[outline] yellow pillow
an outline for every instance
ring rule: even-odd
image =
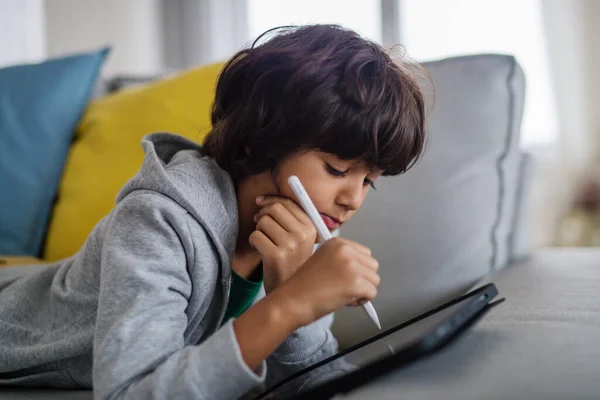
[[[140,88],[127,89],[94,101],[88,107],[77,129],[75,139],[68,157],[59,190],[57,203],[54,207],[46,241],[44,259],[52,261],[70,256],[78,251],[97,222],[114,208],[115,198],[119,190],[140,168],[144,155],[140,142],[146,134],[159,131],[173,132],[201,142],[210,128],[210,109],[214,96],[216,80],[223,64],[215,64],[191,70],[169,79],[162,80]]]

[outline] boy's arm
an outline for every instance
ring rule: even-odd
[[[193,260],[194,254],[185,214],[179,206],[164,198],[149,194],[136,194],[122,201],[117,207],[108,224],[102,249],[101,278],[97,319],[95,327],[93,377],[94,395],[96,399],[120,398],[163,399],[171,398],[218,399],[238,398],[253,387],[263,383],[266,371],[264,362],[254,373],[244,362],[232,323],[228,323],[199,345],[184,346],[184,335],[187,325],[186,309],[192,292],[192,285],[187,268]],[[209,254],[203,254],[207,262],[219,262]],[[211,252],[207,236],[207,253]],[[202,290],[197,284],[193,290]]]
[[[338,350],[338,344],[325,319],[321,319],[298,329],[283,342],[267,359],[267,369],[266,386],[271,387],[283,379],[330,356],[336,354]],[[340,369],[347,371],[346,365],[343,360],[317,369],[286,385],[276,392],[284,398],[289,395],[296,394],[306,382],[330,369]]]
[[[268,389],[287,377],[328,357],[338,353],[338,343],[331,331],[334,314],[332,313],[312,323],[297,329],[290,334],[285,339],[266,359],[267,371],[264,389]],[[291,397],[306,386],[322,378],[329,379],[336,375],[345,374],[355,367],[341,359],[316,369],[274,392],[283,398]],[[238,320],[247,314],[267,298],[263,286],[252,307],[238,318]],[[268,298],[273,297],[273,292]]]
[[[338,352],[338,343],[331,331],[334,314],[332,313],[310,324],[295,330],[267,357],[266,362],[268,367],[265,384],[266,389],[271,387],[292,374],[312,365]],[[295,394],[307,384],[317,379],[321,376],[327,375],[328,380],[333,374],[346,373],[354,367],[343,360],[340,360],[317,369],[283,387],[275,392],[283,398],[289,397]],[[263,286],[253,306],[244,315],[267,297]]]

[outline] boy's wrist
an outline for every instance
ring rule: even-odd
[[[274,351],[294,332],[300,327],[298,319],[292,311],[295,308],[291,305],[290,298],[286,293],[275,290],[257,303],[233,321],[234,330],[242,356],[249,368],[255,371],[266,358]]]
[[[301,307],[297,303],[296,298],[290,294],[285,285],[279,287],[266,296],[264,300],[268,302],[272,317],[279,324],[288,328],[290,333],[305,325],[300,311]]]

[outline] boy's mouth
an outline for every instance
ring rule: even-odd
[[[330,231],[334,231],[334,230],[338,229],[341,224],[340,221],[332,217],[322,213],[320,213],[321,216],[325,224]]]

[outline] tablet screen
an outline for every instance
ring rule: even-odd
[[[304,391],[333,379],[344,375],[372,362],[398,351],[418,340],[426,335],[434,332],[438,329],[447,329],[447,325],[441,325],[444,321],[469,302],[475,301],[477,304],[489,301],[487,293],[475,296],[470,296],[433,314],[401,328],[397,327],[390,329],[374,338],[365,341],[333,356],[322,365],[316,368],[310,367],[289,377],[275,392],[283,394],[288,391],[290,385],[294,387],[294,391]]]

